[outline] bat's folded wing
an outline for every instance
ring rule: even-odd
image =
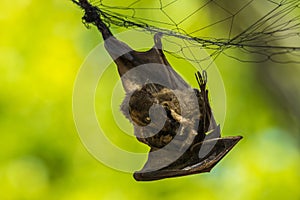
[[[216,138],[205,140],[198,145],[197,149],[199,152],[199,157],[201,157],[201,151],[209,149],[211,150],[203,159],[199,158],[198,162],[189,165],[183,168],[173,168],[171,169],[167,167],[157,170],[151,171],[142,169],[142,170],[134,173],[134,178],[138,181],[149,181],[162,179],[166,178],[183,176],[200,173],[206,172],[210,172],[213,167],[237,144],[242,137],[243,136],[236,136],[232,137]]]

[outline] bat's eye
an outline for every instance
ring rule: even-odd
[[[151,118],[150,117],[146,117],[145,120],[148,124],[149,123],[151,122]]]

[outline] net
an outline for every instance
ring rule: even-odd
[[[98,8],[101,12],[101,18],[107,25],[115,27],[121,27],[154,33],[161,32],[164,36],[164,50],[174,56],[200,64],[206,61],[216,59],[218,56],[223,55],[236,59],[242,62],[259,62],[270,61],[278,63],[300,63],[300,1],[296,0],[233,0],[231,1],[221,0],[129,0],[125,1],[117,0],[90,0],[89,3]],[[202,67],[202,69],[209,67],[209,63]],[[200,51],[207,51],[209,56]]]

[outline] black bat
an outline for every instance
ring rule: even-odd
[[[199,85],[199,89],[194,89],[179,76],[173,69],[167,60],[162,49],[162,44],[161,40],[162,34],[158,33],[154,36],[154,45],[150,50],[143,52],[139,52],[134,50],[126,44],[115,38],[107,26],[102,20],[103,14],[99,8],[92,5],[86,0],[71,0],[85,11],[83,18],[84,23],[95,25],[101,33],[104,40],[104,44],[107,51],[113,59],[116,64],[126,95],[121,106],[121,110],[134,126],[134,131],[135,135],[139,141],[149,146],[150,150],[147,161],[142,170],[134,173],[134,178],[139,181],[148,181],[193,174],[205,172],[209,172],[235,145],[243,136],[221,138],[220,127],[216,123],[212,113],[208,98],[208,91],[206,88],[206,79],[197,71],[196,78]]]

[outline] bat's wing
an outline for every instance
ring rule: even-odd
[[[161,34],[157,33],[154,37],[154,46],[150,50],[143,52],[136,51],[123,42],[117,39],[113,36],[105,40],[105,48],[112,58],[117,65],[118,70],[119,74],[122,79],[123,86],[126,92],[131,92],[141,88],[145,84],[154,82],[165,86],[171,89],[180,89],[184,90],[190,87],[171,66],[167,60],[162,49]],[[128,72],[131,72],[126,75],[124,75]]]
[[[149,181],[162,179],[166,178],[183,176],[200,173],[210,172],[213,167],[235,146],[242,137],[240,136],[233,137],[218,138],[206,140],[200,143],[197,150],[204,149],[212,149],[205,158],[201,159],[196,163],[191,164],[183,168],[164,168],[159,170],[151,171],[146,170],[142,169],[142,170],[134,173],[134,178],[138,181]]]

